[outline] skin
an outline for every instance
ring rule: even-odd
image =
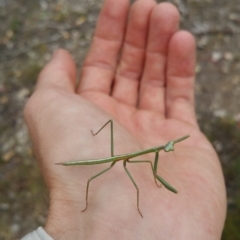
[[[195,40],[189,32],[179,30],[179,14],[176,8],[168,3],[157,4],[151,0],[138,0],[130,7],[128,0],[105,0],[96,28],[91,47],[81,70],[80,84],[76,87],[76,68],[74,62],[66,50],[57,50],[51,60],[43,69],[38,79],[36,89],[25,107],[25,116],[37,158],[50,193],[50,207],[45,230],[55,239],[152,239],[181,239],[207,240],[220,239],[226,213],[226,196],[223,175],[216,152],[199,129],[194,110],[194,94]],[[110,128],[106,128],[94,138],[90,131],[96,131],[111,118],[114,122],[114,132],[115,154],[123,154],[165,144],[169,141],[186,135],[190,132],[191,137],[175,145],[175,155],[161,151],[158,167],[158,173],[179,191],[177,195],[163,188],[159,188],[155,185],[149,164],[131,164],[127,165],[140,189],[140,207],[144,218],[140,217],[136,207],[136,190],[124,171],[122,163],[116,163],[112,169],[92,182],[89,191],[89,205],[87,211],[80,213],[85,205],[85,194],[87,179],[110,165],[109,163],[89,166],[75,166],[67,167],[54,164],[59,162],[110,157]],[[136,160],[154,160],[154,153],[136,158]]]

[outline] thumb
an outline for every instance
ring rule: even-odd
[[[57,87],[69,92],[74,92],[75,88],[76,76],[76,67],[74,62],[71,56],[67,51],[62,49],[57,49],[59,50],[56,50],[51,59],[49,63],[44,67],[39,76],[37,82],[36,90],[41,89],[39,88]]]

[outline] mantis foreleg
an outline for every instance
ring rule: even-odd
[[[159,152],[156,152],[154,163],[154,169],[153,167],[154,175],[158,174],[157,173],[157,171],[159,156]]]
[[[174,193],[177,193],[177,190],[175,189],[168,183],[162,178],[158,175],[157,176],[157,171],[159,156],[159,152],[156,152],[154,164],[154,170],[153,168],[155,179],[157,178],[159,182],[163,184],[166,188]]]
[[[158,175],[157,174],[155,175],[158,180],[169,190],[172,191],[172,192],[177,194],[177,190],[174,188],[162,178]]]
[[[137,206],[139,213],[143,219],[143,216],[139,208],[139,189],[137,185],[131,175],[126,166],[126,162],[128,161],[125,161],[123,162],[124,168],[127,174],[131,180],[135,187],[137,191]]]
[[[127,160],[127,162],[132,163],[150,163],[153,175],[154,179],[155,182],[158,187],[161,187],[161,185],[158,185],[156,179],[154,171],[154,168],[152,162],[149,160]]]
[[[114,121],[110,120],[108,121],[95,133],[93,133],[92,129],[91,131],[93,136],[97,135],[109,122],[111,125],[111,155],[113,158],[114,154],[114,150],[113,135],[113,122]]]
[[[109,167],[95,175],[88,180],[86,190],[86,207],[81,211],[83,212],[87,209],[88,205],[88,195],[89,185],[92,180],[106,172],[111,169],[116,162],[114,162],[109,166],[111,167]]]

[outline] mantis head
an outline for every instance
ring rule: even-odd
[[[168,142],[164,147],[164,151],[167,152],[174,151],[174,144],[178,142],[182,141],[188,138],[189,137],[191,136],[187,135],[185,136],[184,136],[178,139],[171,141]]]
[[[174,141],[169,141],[164,147],[164,151],[167,152],[174,151]]]

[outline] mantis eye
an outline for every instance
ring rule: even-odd
[[[169,142],[164,146],[164,150],[165,152],[174,151],[174,143],[175,142],[171,141]]]

